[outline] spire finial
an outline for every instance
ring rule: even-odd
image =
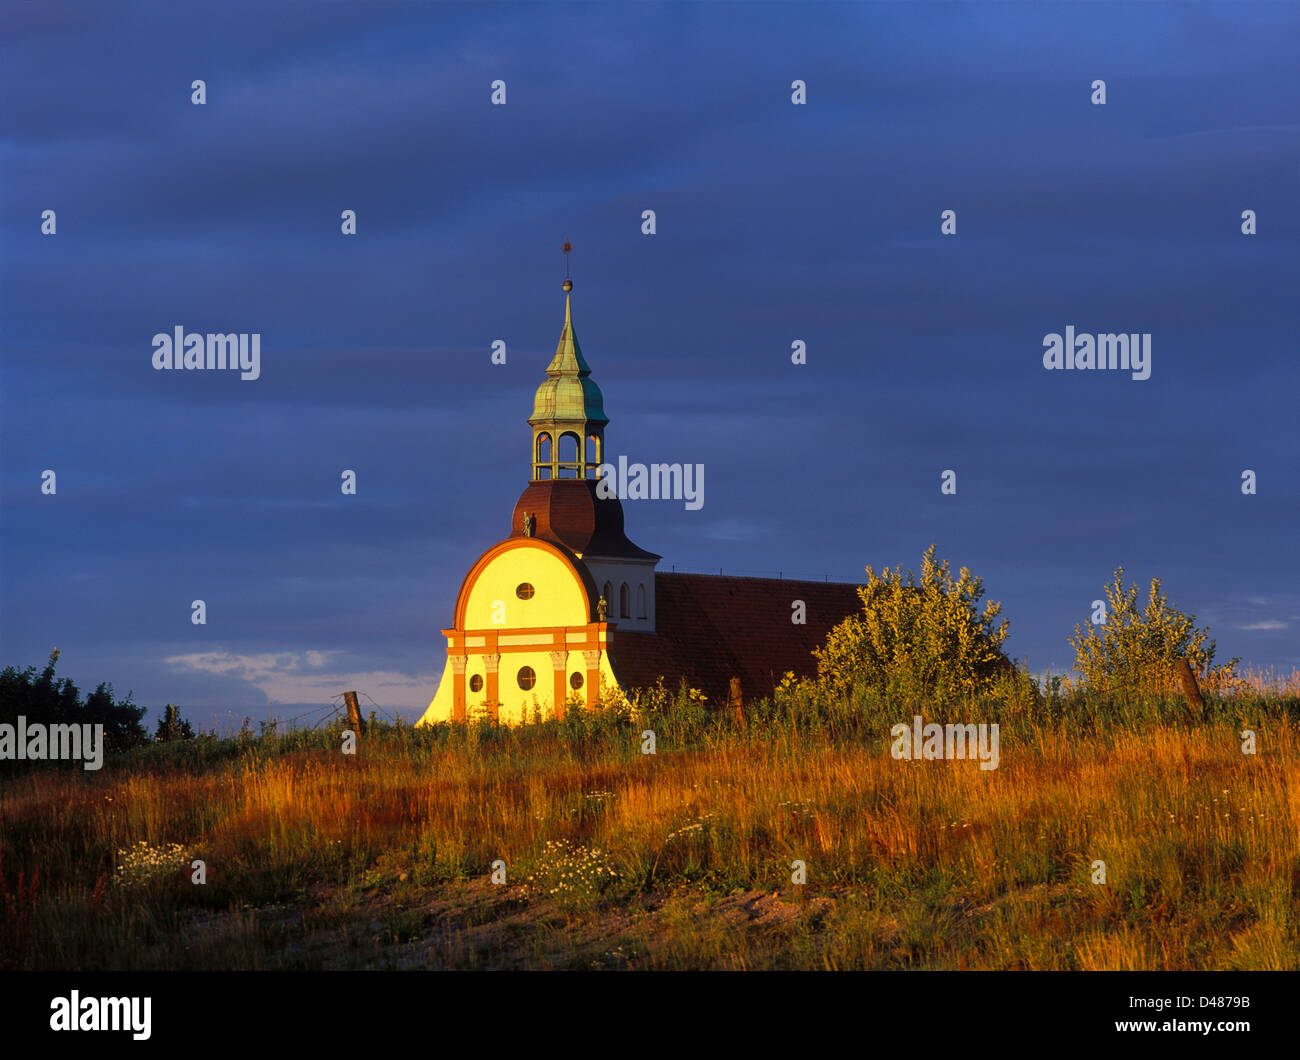
[[[566,237],[561,249],[565,257],[565,279],[563,285],[563,289],[567,292],[572,290],[573,285],[569,275],[569,255],[573,248],[573,244]]]

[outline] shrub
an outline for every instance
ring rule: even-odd
[[[1186,614],[1170,605],[1157,578],[1151,580],[1145,610],[1137,609],[1138,587],[1124,587],[1122,566],[1115,570],[1112,582],[1104,587],[1110,610],[1102,625],[1077,625],[1069,642],[1076,652],[1075,668],[1091,691],[1128,698],[1165,694],[1179,687],[1173,665],[1182,657],[1202,681],[1219,686],[1231,684],[1239,658],[1214,668],[1215,642],[1208,638],[1208,629],[1197,629],[1194,615]]]
[[[936,562],[934,544],[923,555],[919,582],[909,569],[905,580],[900,568],[884,569],[879,576],[867,566],[867,585],[858,588],[864,613],[848,617],[831,631],[824,646],[816,651],[819,681],[835,694],[846,695],[859,683],[892,696],[950,698],[966,696],[988,690],[1009,665],[1000,648],[1007,636],[1007,620],[994,624],[1002,605],[991,601],[978,608],[984,593],[982,581],[963,567],[954,579],[947,561]]]

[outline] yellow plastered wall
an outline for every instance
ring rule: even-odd
[[[521,545],[493,557],[467,588],[464,628],[468,630],[494,629],[501,636],[514,629],[584,626],[590,620],[577,574],[565,559],[543,548]],[[549,644],[534,650],[499,651],[499,721],[510,724],[532,720],[534,696],[544,718],[553,716],[553,669]],[[469,718],[477,717],[485,700],[487,683],[483,652],[471,645],[466,648],[466,711]],[[448,659],[437,692],[418,725],[450,720],[453,712],[455,673]],[[586,676],[586,662],[581,650],[569,651],[565,676],[566,691],[570,674],[577,672]],[[525,692],[518,685],[518,672],[523,665],[531,667],[537,677],[533,688]],[[608,688],[617,686],[607,655],[602,651],[599,670]],[[529,600],[520,600],[515,589],[525,582],[533,586],[534,594]],[[470,679],[476,674],[484,676],[484,689],[477,693],[468,690]]]
[[[499,672],[499,721],[510,724],[533,720],[533,698],[535,694],[543,718],[553,717],[553,672],[549,647],[541,652],[502,653]],[[470,650],[465,672],[466,688],[466,715],[471,720],[480,716],[485,701],[486,671],[482,656]],[[426,724],[451,720],[453,712],[455,673],[448,661],[436,694],[417,724]],[[574,672],[583,674],[584,687],[576,693],[585,699],[586,662],[582,651],[570,651],[565,674],[565,687],[572,694],[568,679]],[[599,666],[601,679],[608,690],[619,687],[606,653],[602,651]],[[536,683],[531,691],[525,692],[518,686],[518,670],[525,665],[531,666],[536,676]],[[476,674],[484,677],[484,689],[478,693],[469,691],[469,680]]]
[[[443,673],[434,696],[425,712],[416,723],[418,725],[431,724],[435,722],[450,720],[453,712],[454,681],[456,676],[449,660],[444,663]],[[467,708],[470,703],[467,690]],[[468,681],[468,668],[466,677]]]
[[[464,620],[464,629],[494,628],[498,631],[515,628],[585,624],[588,620],[578,576],[569,564],[552,552],[530,547],[517,547],[498,555],[480,572],[469,593]],[[525,582],[534,586],[534,596],[529,600],[520,600],[516,594],[516,587]]]

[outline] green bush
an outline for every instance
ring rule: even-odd
[[[905,580],[901,568],[884,569],[879,576],[867,566],[867,585],[858,588],[864,613],[848,617],[831,631],[824,646],[816,651],[819,681],[834,694],[846,695],[862,684],[897,698],[955,699],[988,691],[1010,667],[1001,649],[1007,635],[1007,620],[994,624],[1002,605],[991,601],[979,608],[984,592],[982,581],[963,567],[954,579],[947,561],[936,562],[934,544],[923,554],[920,581],[909,570]]]
[[[1235,658],[1223,666],[1214,668],[1215,642],[1208,638],[1208,629],[1197,629],[1194,615],[1186,614],[1169,604],[1157,577],[1151,580],[1145,609],[1137,607],[1138,588],[1123,586],[1124,568],[1119,566],[1104,591],[1109,605],[1105,623],[1098,625],[1075,625],[1075,635],[1068,639],[1076,654],[1075,668],[1091,692],[1125,699],[1167,694],[1178,686],[1173,664],[1182,657],[1201,680],[1217,688],[1230,681],[1240,660]]]

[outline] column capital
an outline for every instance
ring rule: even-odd
[[[497,673],[500,660],[500,654],[482,655],[487,673]]]
[[[566,669],[567,665],[568,651],[551,651],[550,655],[554,671],[560,671]]]
[[[586,663],[587,668],[593,670],[599,667],[601,653],[600,649],[584,649],[582,653]]]
[[[468,658],[466,655],[449,655],[448,658],[452,666],[454,674],[463,675],[466,669]]]

